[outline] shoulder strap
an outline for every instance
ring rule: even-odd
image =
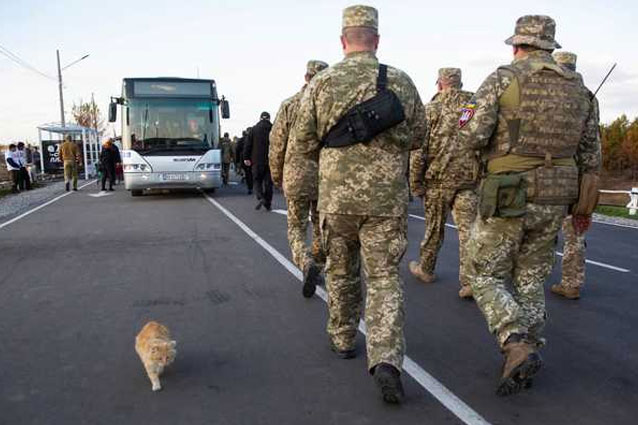
[[[387,86],[387,65],[383,64],[379,64],[379,72],[377,82],[377,92],[380,92],[386,90]]]

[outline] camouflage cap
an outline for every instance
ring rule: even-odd
[[[515,28],[515,34],[504,42],[509,45],[529,45],[545,50],[552,50],[562,47],[555,40],[556,23],[551,17],[543,15],[526,15],[517,20]]]
[[[566,51],[561,51],[559,52],[554,52],[553,55],[554,60],[559,64],[570,69],[574,71],[576,70],[577,55],[574,53]]]
[[[441,82],[445,84],[456,86],[461,86],[462,72],[460,68],[453,68],[449,67],[447,68],[440,68],[438,72],[438,76],[437,83]]]
[[[325,62],[318,60],[310,60],[307,64],[307,74],[314,76],[315,75],[321,71],[329,67],[329,65]]]
[[[343,10],[342,29],[350,27],[369,27],[378,30],[378,11],[373,7],[362,5],[354,5]]]

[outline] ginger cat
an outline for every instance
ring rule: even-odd
[[[153,391],[161,390],[159,376],[163,371],[163,369],[174,361],[176,354],[176,341],[170,339],[170,334],[168,328],[158,322],[150,321],[142,329],[136,337],[135,349],[140,358],[151,381]]]

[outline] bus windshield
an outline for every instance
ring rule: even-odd
[[[211,99],[197,99],[135,98],[128,101],[128,115],[124,133],[124,148],[134,150],[143,155],[201,154],[214,147],[214,142],[218,137],[217,106]]]

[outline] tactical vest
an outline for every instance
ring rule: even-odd
[[[499,112],[497,129],[493,137],[488,157],[490,161],[487,168],[500,168],[500,172],[514,172],[522,170],[507,169],[509,163],[525,161],[529,167],[523,174],[527,200],[535,203],[557,205],[569,205],[577,200],[579,191],[578,183],[579,173],[573,159],[576,153],[584,131],[590,108],[590,101],[582,81],[576,73],[566,70],[555,64],[537,62],[529,64],[529,69],[521,69],[511,66],[500,67],[498,72],[506,72],[512,75],[512,81],[499,100]]]
[[[571,158],[575,155],[583,133],[589,110],[589,100],[583,85],[576,73],[562,69],[559,65],[548,63],[534,63],[529,71],[510,66],[500,67],[498,71],[512,73],[513,80],[499,100],[499,113],[497,130],[491,144],[491,149],[488,155],[490,159],[510,154],[540,158]]]

